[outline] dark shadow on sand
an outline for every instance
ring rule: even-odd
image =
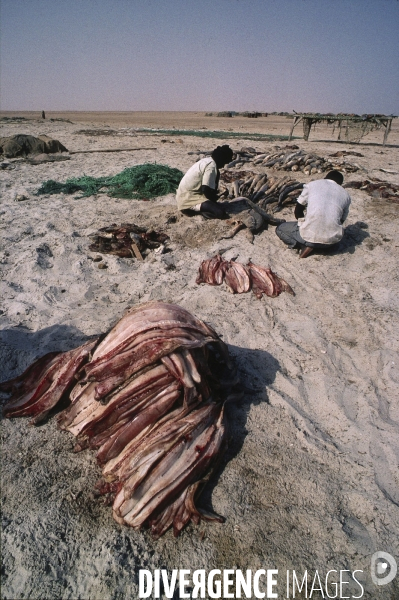
[[[235,402],[230,402],[225,405],[228,427],[228,446],[226,451],[202,492],[197,503],[200,506],[212,511],[212,504],[211,499],[213,490],[217,484],[222,472],[226,466],[241,450],[247,435],[246,422],[252,405],[269,404],[267,389],[275,380],[277,372],[281,370],[280,363],[269,353],[263,350],[253,350],[236,346],[228,345],[229,353],[232,358],[244,392],[243,398]]]
[[[370,235],[367,230],[369,226],[365,223],[358,220],[357,222],[346,227],[344,231],[344,235],[341,241],[329,250],[318,250],[314,253],[323,254],[327,254],[333,256],[348,253],[353,254],[357,246],[360,246]]]

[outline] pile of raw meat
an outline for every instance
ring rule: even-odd
[[[369,193],[372,197],[377,198],[385,199],[399,204],[399,185],[375,178],[371,180],[352,181],[347,183],[342,187],[360,189]]]
[[[271,269],[255,265],[251,262],[246,265],[233,261],[225,261],[219,254],[209,259],[205,260],[201,263],[196,281],[197,284],[206,283],[210,285],[221,285],[224,281],[231,293],[244,293],[252,290],[256,297],[260,299],[263,294],[272,297],[277,297],[283,290],[294,295],[292,288],[286,281],[271,271]]]
[[[179,306],[160,302],[151,302],[129,310],[109,333],[68,352],[47,354],[30,366],[21,376],[0,385],[0,390],[13,393],[4,411],[6,417],[33,416],[33,424],[42,421],[59,402],[69,396],[70,405],[58,415],[58,426],[77,437],[76,451],[88,448],[96,450],[103,477],[96,490],[113,504],[113,515],[118,522],[137,528],[148,524],[154,536],[159,537],[172,525],[176,536],[190,520],[197,524],[201,518],[220,521],[221,517],[196,508],[195,499],[226,444],[224,401],[231,396],[231,386],[235,383],[226,346],[212,328]]]

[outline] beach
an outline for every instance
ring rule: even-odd
[[[177,211],[174,193],[146,201],[112,198],[105,193],[83,198],[76,194],[35,195],[42,183],[50,179],[63,182],[72,177],[114,175],[131,166],[154,162],[186,171],[199,156],[226,142],[235,150],[248,146],[265,153],[292,143],[326,158],[339,150],[355,151],[363,156],[346,156],[359,170],[345,175],[345,182],[375,178],[399,184],[399,121],[395,118],[386,146],[382,146],[383,130],[373,131],[358,144],[338,140],[331,127],[319,125],[305,142],[299,126],[293,140],[257,139],[254,134],[288,136],[292,121],[283,116],[223,118],[202,113],[109,113],[47,112],[44,120],[39,113],[0,112],[2,138],[19,134],[46,135],[61,142],[70,151],[69,160],[32,164],[23,159],[1,159],[10,165],[1,170],[0,186],[2,223],[0,345],[2,382],[20,374],[36,359],[48,352],[71,349],[113,326],[128,308],[154,299],[177,303],[211,325],[227,344],[246,391],[243,398],[226,408],[230,425],[228,449],[198,502],[225,517],[225,522],[189,525],[176,540],[170,531],[155,542],[148,532],[122,527],[113,520],[111,508],[94,497],[93,488],[101,473],[92,451],[73,452],[74,438],[58,429],[54,418],[39,427],[28,426],[28,419],[2,419],[2,598],[119,600],[138,597],[139,569],[278,570],[278,593],[286,598],[286,571],[309,572],[309,592],[316,570],[324,582],[328,571],[347,571],[347,597],[361,596],[353,572],[365,590],[361,598],[390,600],[399,597],[399,579],[386,586],[374,587],[370,577],[370,557],[381,550],[399,558],[399,408],[398,404],[399,362],[398,203],[371,196],[363,189],[348,189],[352,200],[343,240],[330,252],[316,252],[303,260],[279,240],[272,225],[249,241],[244,230],[227,240],[227,222],[184,216]],[[268,267],[286,280],[296,293],[258,299],[252,294],[231,294],[227,288],[195,284],[200,262],[219,253],[226,259]],[[170,237],[168,254],[149,252],[144,261],[107,255],[95,263],[88,236],[104,226],[126,222],[165,233]],[[220,132],[220,138],[186,135],[186,131]],[[323,176],[296,172],[297,181],[305,183]],[[292,203],[277,215],[287,220],[294,220]],[[274,173],[264,167],[248,165],[250,171]]]

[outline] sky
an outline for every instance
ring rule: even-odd
[[[260,111],[333,112],[399,114],[399,0],[0,0],[0,109],[20,111],[36,110],[59,111]]]

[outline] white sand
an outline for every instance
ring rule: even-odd
[[[74,195],[34,196],[44,179],[63,181],[72,176],[116,174],[128,166],[156,161],[185,171],[195,159],[187,153],[196,149],[210,150],[226,140],[124,134],[122,127],[151,125],[217,129],[289,133],[290,123],[284,119],[215,119],[186,115],[143,115],[134,121],[109,115],[106,122],[97,116],[66,115],[73,124],[48,120],[2,125],[1,135],[46,134],[60,141],[70,150],[127,147],[157,147],[144,152],[74,154],[69,161],[34,166],[18,160],[13,170],[0,170],[2,234],[1,380],[20,374],[34,359],[52,350],[69,350],[117,321],[126,307],[155,298],[178,303],[212,325],[229,346],[242,380],[251,390],[238,405],[230,408],[231,442],[224,462],[205,491],[201,502],[226,517],[226,523],[188,527],[176,541],[170,532],[155,543],[146,532],[137,532],[114,523],[110,509],[93,498],[92,487],[101,474],[90,451],[73,454],[73,437],[57,430],[54,420],[40,427],[29,427],[27,419],[4,420],[2,484],[3,522],[2,546],[3,554],[2,598],[124,599],[138,597],[137,578],[139,568],[279,569],[279,598],[285,597],[285,570],[318,570],[323,579],[329,569],[364,570],[357,576],[365,588],[364,599],[399,598],[399,578],[381,589],[371,584],[369,559],[374,551],[385,551],[399,558],[399,485],[398,330],[399,290],[398,282],[399,204],[373,199],[362,190],[350,190],[352,202],[345,238],[332,254],[315,254],[302,261],[277,238],[273,227],[257,236],[252,246],[242,230],[233,240],[219,239],[229,230],[227,224],[178,216],[173,195],[147,202],[113,199],[104,195],[76,200]],[[297,294],[257,300],[252,294],[232,295],[226,289],[194,284],[200,261],[220,251],[228,258],[269,266],[288,281]],[[150,256],[143,262],[104,255],[108,268],[102,270],[90,259],[88,235],[104,225],[132,221],[170,234],[171,254]],[[308,142],[296,141],[299,146],[325,156],[340,149],[355,149],[365,157],[346,157],[366,169],[345,179],[355,180],[372,176],[399,183],[399,175],[383,173],[380,168],[399,172],[399,125],[395,122],[386,147],[381,147],[382,131],[370,135],[359,145],[331,143],[331,130],[318,129]],[[106,125],[121,132],[119,136],[89,137],[76,132]],[[269,150],[275,143],[228,139],[235,150],[249,144],[259,150]],[[294,220],[290,206],[281,213],[285,219]],[[360,587],[344,588],[357,596]],[[20,193],[27,196],[26,201],[14,201]],[[311,179],[299,173],[300,182]],[[166,221],[176,214],[177,223]]]

